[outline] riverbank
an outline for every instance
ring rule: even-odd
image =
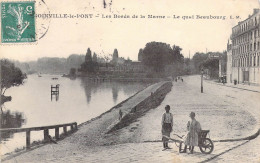
[[[153,104],[160,104],[159,100],[155,103],[152,101],[153,97],[159,98],[161,102],[167,93],[171,90],[171,86],[172,86],[171,82],[160,82],[149,86],[143,90],[137,93],[133,96],[122,102],[111,109],[105,113],[104,113],[97,117],[78,126],[79,130],[74,134],[72,136],[68,137],[63,140],[58,142],[58,145],[48,144],[40,148],[36,149],[32,151],[28,151],[20,156],[28,156],[33,158],[37,156],[36,160],[44,160],[44,157],[49,154],[49,148],[56,148],[54,149],[61,152],[61,154],[67,151],[71,151],[86,150],[86,148],[90,148],[101,145],[116,144],[116,137],[112,137],[113,133],[105,134],[113,128],[112,124],[116,125],[118,124],[122,125],[119,120],[119,111],[120,109],[123,113],[122,123],[126,119],[123,117],[129,117],[129,114],[131,114],[130,118],[131,117],[140,113],[140,112],[146,112],[142,109],[149,109],[157,107],[157,106]],[[1,159],[6,160],[10,159],[16,155],[12,155]],[[133,108],[136,108],[136,113],[131,112]],[[38,157],[37,153],[41,153],[42,157]],[[151,98],[151,93],[154,95]],[[147,107],[143,107],[146,105],[147,103]],[[126,122],[124,125],[128,125]],[[145,101],[145,105],[144,104],[143,100]]]
[[[85,76],[65,75],[65,74],[61,76],[64,77],[72,79],[72,80],[77,78],[84,78],[88,80],[88,81],[97,82],[104,82],[109,81],[109,82],[113,81],[120,82],[156,82],[167,81],[171,81],[171,79],[169,78],[153,78],[137,77],[128,77],[112,76]]]

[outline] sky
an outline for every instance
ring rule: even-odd
[[[37,6],[36,11],[37,14],[43,14],[49,12],[53,14],[89,14],[100,15],[99,17],[90,19],[84,18],[75,19],[56,18],[46,19],[36,18],[37,30],[36,30],[39,37],[44,30],[43,25],[48,30],[44,37],[38,40],[36,44],[10,45],[0,45],[0,54],[1,58],[7,58],[22,61],[29,61],[36,60],[41,57],[67,57],[72,54],[86,54],[87,48],[90,48],[94,52],[101,56],[111,54],[116,47],[120,57],[128,57],[133,60],[137,60],[138,52],[140,48],[144,48],[147,43],[153,41],[164,42],[173,45],[179,45],[183,50],[182,52],[185,57],[192,56],[196,52],[217,51],[221,52],[225,50],[227,42],[230,37],[232,27],[252,14],[254,8],[259,8],[259,0],[159,0],[106,0],[106,9],[103,5],[103,0],[98,0],[94,1],[88,0],[45,0],[46,5]],[[185,20],[181,18],[184,16],[191,16],[193,15],[210,16],[225,16],[226,20],[220,19],[191,19]],[[114,16],[114,14],[121,15],[136,15],[140,18],[121,19],[107,18],[102,18],[101,14]],[[148,15],[159,16],[168,16],[171,18],[161,19],[151,19],[147,17]],[[230,17],[240,16],[240,19],[230,19]],[[173,15],[180,16],[180,19],[173,19]],[[145,18],[139,16],[144,14]],[[109,5],[110,1],[113,4]]]

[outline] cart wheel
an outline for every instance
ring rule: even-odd
[[[179,153],[183,152],[184,150],[185,145],[181,142],[180,141],[179,149]]]
[[[213,151],[214,147],[214,145],[212,141],[210,140],[212,139],[206,138],[204,140],[203,138],[201,145],[199,147],[201,152],[205,154],[209,154]]]

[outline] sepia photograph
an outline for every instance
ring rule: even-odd
[[[260,163],[260,13],[260,0],[112,0],[0,0],[0,73],[1,90],[0,131],[0,162],[7,163],[155,163],[204,163],[208,162],[217,163]]]

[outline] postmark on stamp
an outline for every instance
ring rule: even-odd
[[[36,42],[35,15],[35,2],[31,1],[24,1],[20,2],[1,2],[1,43],[25,43]]]

